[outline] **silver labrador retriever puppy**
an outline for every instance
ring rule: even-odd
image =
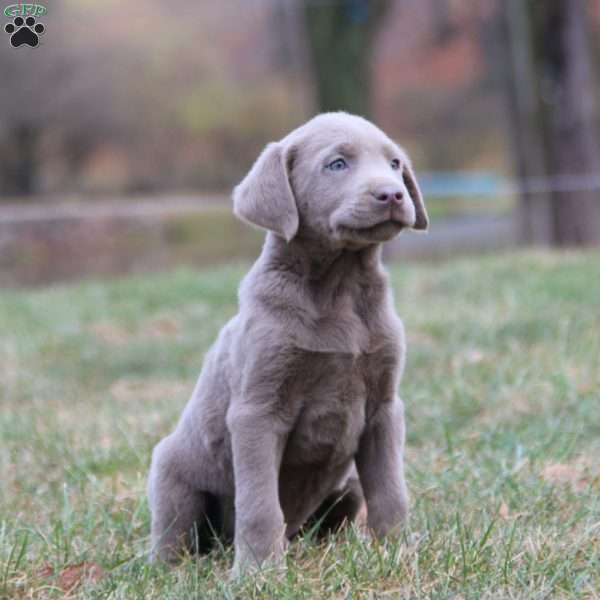
[[[404,406],[396,393],[404,364],[405,346],[402,322],[395,313],[390,286],[380,261],[381,245],[404,229],[427,230],[428,217],[407,155],[377,127],[362,118],[343,113],[320,114],[278,142],[267,146],[243,181],[234,189],[234,210],[238,218],[268,230],[262,253],[242,282],[239,293],[239,312],[223,329],[207,356],[195,390],[174,432],[160,442],[154,450],[148,488],[151,509],[153,556],[170,561],[184,550],[208,550],[215,534],[235,542],[234,574],[282,556],[288,539],[317,517],[324,531],[354,519],[365,497],[369,528],[377,537],[398,531],[407,514],[407,493],[403,470]]]

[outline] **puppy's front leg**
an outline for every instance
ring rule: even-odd
[[[228,421],[232,443],[235,484],[235,557],[233,576],[237,576],[247,569],[259,567],[268,559],[278,560],[283,554],[285,547],[285,530],[284,517],[279,501],[278,486],[279,470],[283,445],[283,436],[275,431],[275,426],[272,418],[260,416],[234,414]]]
[[[368,526],[377,537],[398,533],[406,519],[408,511],[408,497],[403,465],[404,425],[403,404],[400,398],[396,397],[392,400],[383,403],[367,426],[361,438],[356,459],[356,464],[366,500],[368,513]]]

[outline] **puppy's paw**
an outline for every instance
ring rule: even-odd
[[[368,528],[376,538],[393,537],[398,537],[402,535],[408,520],[408,500],[406,496],[398,497],[395,502],[378,505],[372,505],[368,507],[368,513],[367,520]]]
[[[235,559],[234,564],[230,572],[229,579],[232,581],[237,581],[245,577],[252,576],[265,571],[281,571],[285,570],[285,554],[283,553],[276,556],[272,555],[260,563],[254,560]]]

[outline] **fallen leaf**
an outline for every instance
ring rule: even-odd
[[[123,346],[129,343],[131,337],[131,334],[121,327],[112,323],[102,322],[94,324],[90,327],[90,331],[103,343],[114,346]]]
[[[174,317],[163,316],[154,319],[146,323],[141,327],[140,334],[144,337],[148,337],[156,339],[166,339],[176,337],[181,332],[181,325]]]
[[[498,512],[499,516],[503,519],[508,519],[510,515],[510,511],[508,506],[505,502],[501,502],[503,503],[501,504]]]
[[[582,458],[570,463],[553,463],[546,466],[542,471],[542,478],[549,483],[556,485],[569,485],[576,491],[582,491],[586,489],[591,485],[596,485],[596,481],[600,478],[600,472],[594,475],[590,475],[589,470],[589,461]]]
[[[54,569],[50,565],[46,564],[38,570],[36,574],[39,578],[46,578],[51,577],[54,573]]]
[[[58,573],[55,585],[63,592],[67,593],[73,591],[83,583],[87,581],[96,582],[103,578],[106,574],[102,567],[96,563],[90,562],[84,562],[74,565],[70,565],[64,568]],[[44,565],[38,572],[38,577],[47,579],[55,576],[55,569],[49,565]]]

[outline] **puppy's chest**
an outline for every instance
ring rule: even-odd
[[[291,402],[295,407],[295,422],[289,438],[287,457],[288,462],[296,464],[342,464],[356,452],[359,439],[365,424],[365,417],[367,406],[368,388],[371,384],[367,375],[369,359],[366,355],[356,355],[337,353],[318,353],[306,352],[303,357],[303,365],[293,386]]]
[[[342,465],[356,453],[360,437],[364,428],[366,415],[371,413],[374,407],[368,404],[376,401],[373,392],[385,377],[386,371],[393,371],[396,360],[396,339],[393,324],[386,328],[383,320],[372,317],[378,313],[374,306],[372,315],[361,309],[354,297],[344,296],[336,304],[334,310],[321,312],[320,317],[308,327],[297,329],[297,336],[294,340],[297,356],[294,380],[289,389],[291,393],[289,399],[294,425],[289,439],[287,461],[305,465]]]

